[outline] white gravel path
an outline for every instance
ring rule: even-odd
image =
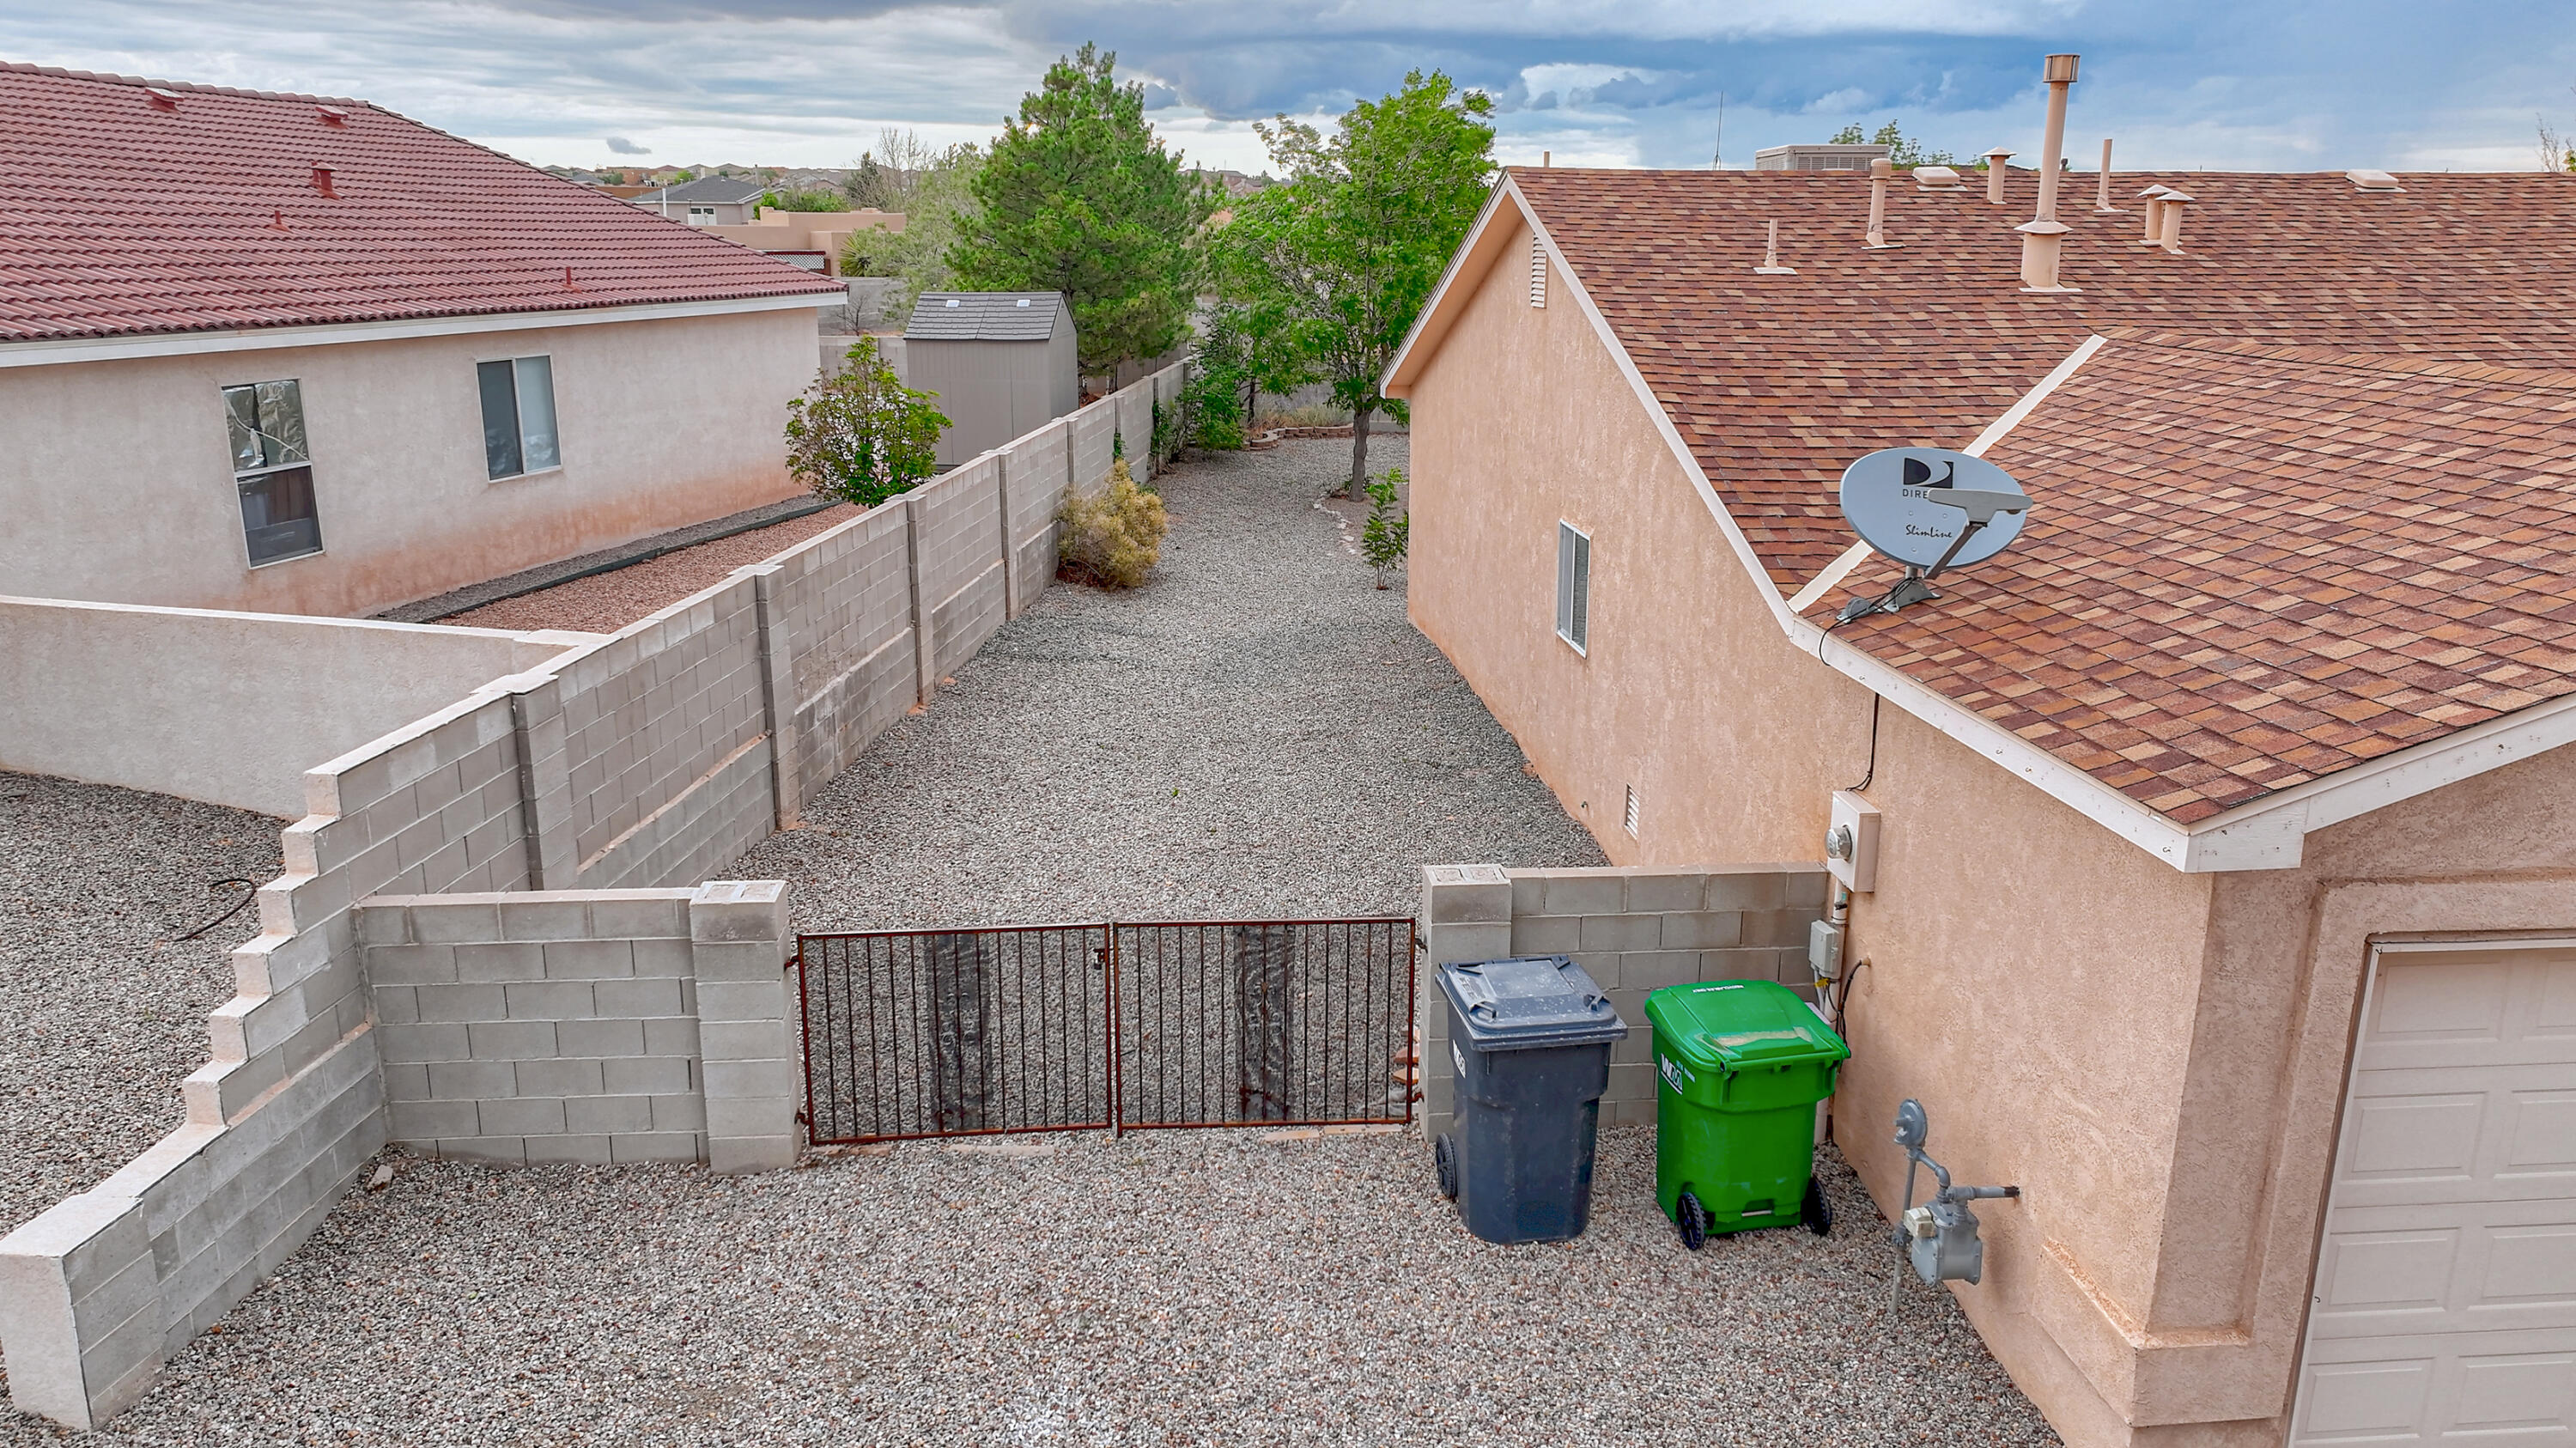
[[[1823,1172],[1844,1220],[1829,1241],[1793,1231],[1747,1234],[1687,1255],[1651,1201],[1652,1133],[1604,1132],[1591,1230],[1566,1246],[1491,1248],[1463,1232],[1413,1137],[1351,1136],[1275,1144],[1248,1130],[1085,1135],[808,1160],[808,1169],[733,1180],[668,1168],[494,1170],[409,1161],[387,1191],[352,1194],[281,1274],[175,1360],[164,1382],[93,1444],[1283,1444],[1708,1445],[2057,1444],[1943,1295],[1908,1284],[1892,1318],[1885,1227],[1830,1151]],[[929,712],[894,729],[807,810],[813,826],[759,846],[736,873],[793,879],[809,927],[1410,909],[1423,861],[1589,864],[1601,859],[1460,680],[1341,546],[1333,519],[1311,507],[1342,446],[1329,441],[1193,464],[1164,483],[1176,523],[1161,577],[1131,596],[1061,589],[994,639]],[[0,1413],[0,1448],[74,1438]]]
[[[799,925],[812,929],[1041,922],[1084,918],[1159,919],[1412,912],[1425,862],[1574,866],[1606,863],[1464,681],[1406,619],[1401,581],[1381,592],[1316,500],[1347,464],[1348,441],[1324,438],[1192,461],[1157,481],[1173,520],[1158,571],[1144,588],[1123,594],[1060,584],[990,640],[927,710],[892,728],[803,810],[806,827],[763,842],[735,868],[742,876],[791,880]],[[1372,445],[1378,467],[1406,462],[1405,438]]]
[[[0,1233],[107,1176],[182,1121],[179,1082],[209,1056],[207,1013],[234,993],[229,950],[258,932],[255,904],[194,941],[173,941],[243,897],[240,887],[207,888],[218,877],[270,880],[280,872],[279,821],[256,813],[44,776],[0,772]]]

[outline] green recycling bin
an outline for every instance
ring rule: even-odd
[[[1653,991],[1643,1004],[1652,1029],[1658,1086],[1657,1196],[1687,1248],[1696,1251],[1710,1235],[1800,1223],[1819,1236],[1829,1232],[1832,1216],[1812,1173],[1818,1103],[1833,1094],[1838,1067],[1851,1052],[1804,998],[1775,981],[1741,980],[1685,984]]]

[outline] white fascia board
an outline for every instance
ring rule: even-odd
[[[846,290],[838,292],[641,304],[567,310],[471,314],[312,326],[158,333],[129,336],[32,341],[0,344],[0,368],[238,352],[710,316],[831,307],[847,304]]]

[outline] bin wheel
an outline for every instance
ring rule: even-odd
[[[1445,1198],[1455,1200],[1460,1189],[1455,1149],[1451,1135],[1444,1133],[1436,1139],[1434,1149],[1434,1164],[1438,1188]]]
[[[1708,1211],[1692,1191],[1685,1189],[1679,1193],[1676,1210],[1676,1223],[1682,1243],[1687,1250],[1695,1252],[1701,1249],[1707,1240],[1710,1218]]]
[[[1822,1237],[1829,1236],[1833,1222],[1833,1213],[1819,1183],[1811,1177],[1802,1199],[1800,1214],[1801,1223],[1813,1234]]]

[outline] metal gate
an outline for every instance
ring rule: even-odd
[[[976,1134],[1156,1127],[1405,1123],[1411,1119],[1415,936],[1409,917],[1317,920],[1117,923],[800,935],[798,959],[809,1137],[817,1145]]]

